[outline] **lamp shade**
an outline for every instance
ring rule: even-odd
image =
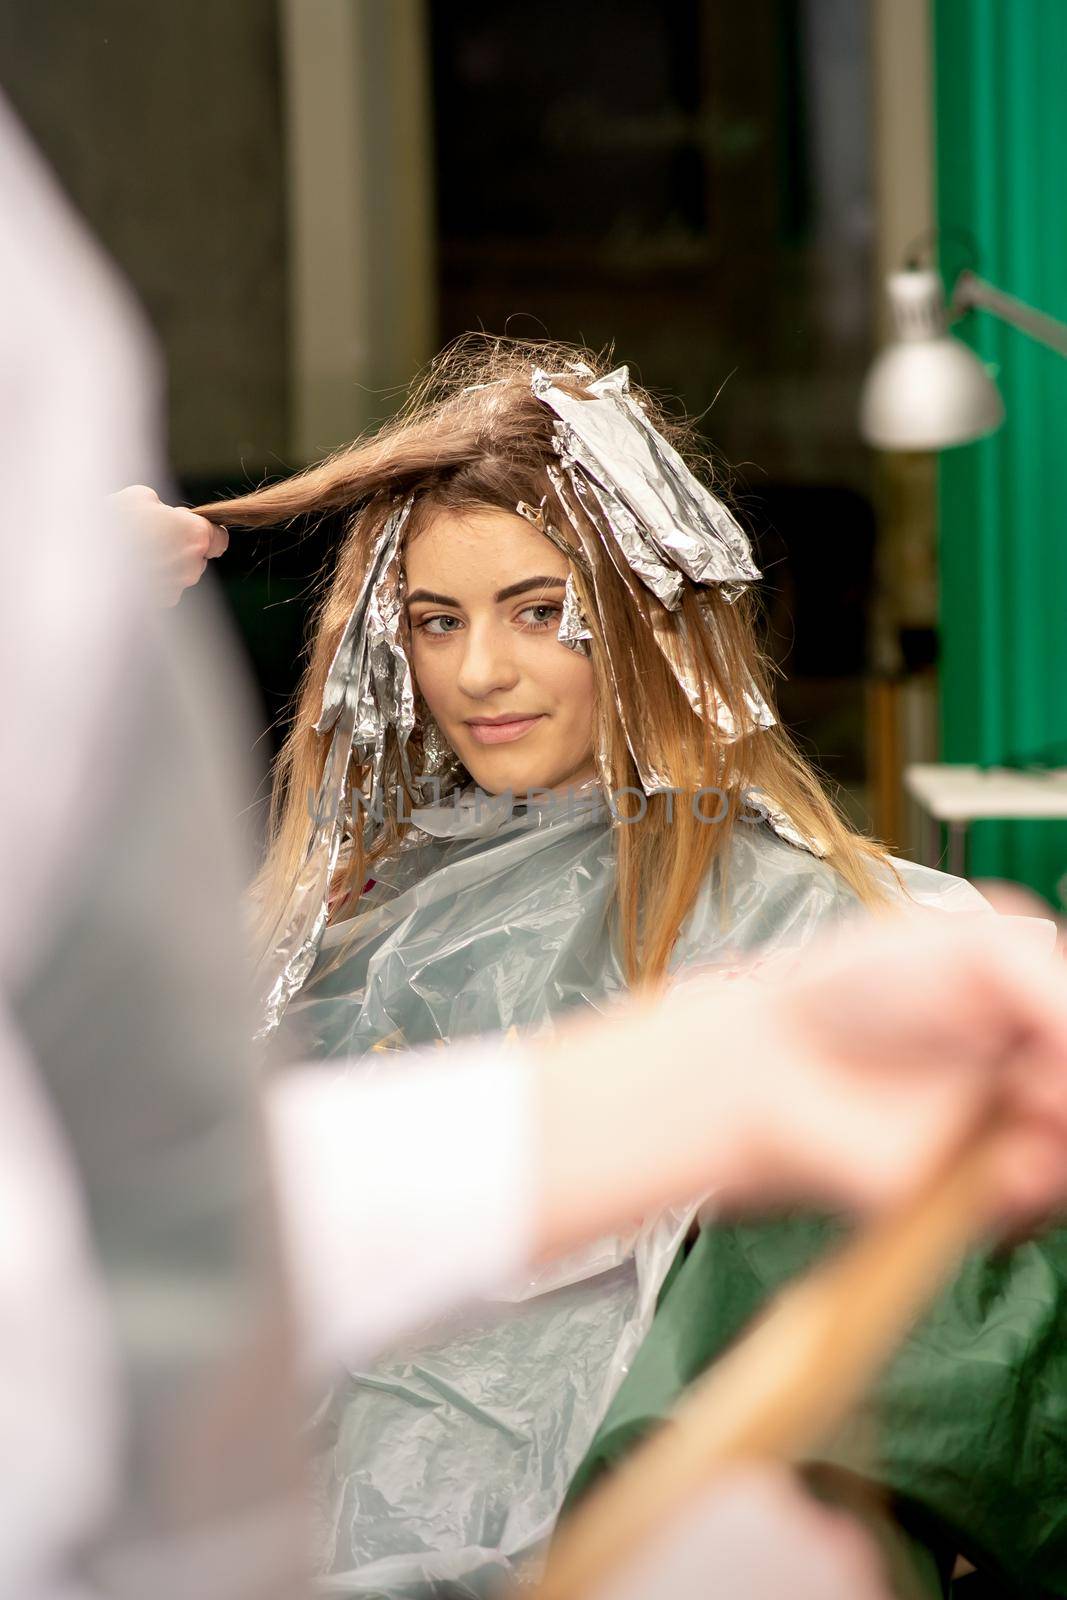
[[[876,358],[863,385],[860,409],[860,429],[865,441],[883,450],[935,451],[974,440],[997,429],[1005,419],[1001,395],[985,366],[969,347],[949,334],[940,276],[925,268],[892,274],[887,282],[896,337]]]

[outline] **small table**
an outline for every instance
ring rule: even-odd
[[[963,876],[966,871],[968,826],[976,820],[1067,820],[1067,767],[1038,772],[939,763],[935,764],[911,764],[904,771],[904,787],[924,816],[923,857],[929,865],[936,865],[940,854],[940,827],[945,824],[948,830],[948,871]]]

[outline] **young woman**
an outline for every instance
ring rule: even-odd
[[[479,340],[448,351],[394,424],[287,482],[198,510],[215,522],[255,528],[332,510],[349,513],[348,529],[316,621],[309,665],[275,778],[270,849],[254,889],[269,1027],[286,1012],[304,1053],[324,1060],[361,1053],[383,1070],[390,1051],[485,1030],[537,1032],[573,1006],[593,1006],[625,987],[663,985],[696,962],[729,973],[753,950],[778,958],[829,920],[905,897],[949,908],[979,903],[967,885],[887,857],[843,822],[775,717],[755,633],[752,553],[731,513],[687,466],[701,467],[693,436],[625,378],[572,349]],[[693,1219],[679,1209],[543,1270],[480,1320],[433,1330],[339,1384],[320,1414],[322,1542],[330,1593],[402,1595],[430,1582],[453,1594],[473,1594],[547,1540],[572,1477],[651,1324],[662,1285]]]

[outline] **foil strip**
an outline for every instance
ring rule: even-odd
[[[758,789],[747,789],[742,797],[743,803],[761,815],[775,833],[786,842],[820,859],[827,857],[830,852],[829,842],[820,836],[807,834],[797,826],[787,812],[779,806],[764,792]]]
[[[589,399],[579,399],[556,386],[548,374],[536,369],[531,380],[534,394],[553,412],[562,426],[566,447],[602,488],[623,502],[634,518],[634,526],[662,563],[679,568],[694,582],[722,584],[729,598],[762,575],[754,562],[748,538],[727,507],[697,479],[667,440],[657,431],[629,391],[628,368],[622,367],[588,385]]]
[[[287,1005],[303,985],[314,964],[328,916],[328,890],[339,858],[347,806],[348,775],[352,756],[356,712],[355,705],[343,705],[336,720],[318,793],[314,798],[311,835],[303,863],[284,910],[277,923],[256,974],[262,1006],[262,1021],[255,1038],[264,1039],[279,1025]]]
[[[618,686],[618,668],[611,649],[606,649],[605,654],[616,708],[629,751],[637,769],[641,786],[647,796],[679,788],[669,774],[649,764],[645,758],[641,742],[629,725],[625,706]],[[590,535],[579,518],[573,514],[567,494],[568,483],[581,504],[584,486],[576,476],[567,475],[566,481],[562,469],[549,463],[546,468],[550,483],[564,512],[570,521],[584,554],[590,572],[594,599],[599,615],[602,636],[606,638],[597,579],[596,551]],[[606,750],[602,741],[598,744],[597,762],[604,784],[610,787],[609,768]]]
[[[409,780],[407,745],[415,724],[415,699],[413,677],[404,639],[404,579],[401,558],[401,536],[411,508],[411,499],[396,513],[380,575],[371,593],[367,616],[367,648],[376,714],[372,729],[361,723],[357,730],[357,739],[369,737],[376,751],[384,746],[385,731],[390,726],[395,730],[404,776]]]
[[[364,624],[374,591],[391,559],[395,559],[398,532],[410,511],[411,497],[389,515],[376,537],[355,603],[340,637],[326,678],[322,709],[314,731],[327,733],[339,716],[342,706],[363,695],[364,688],[369,686],[363,669],[367,640]],[[367,708],[365,716],[373,738],[373,711]],[[359,726],[365,726],[361,716]]]
[[[609,527],[628,566],[667,609],[673,612],[680,607],[684,584],[683,576],[677,567],[667,565],[659,556],[644,530],[621,499],[607,485],[597,482],[597,464],[595,458],[585,450],[580,439],[570,430],[557,423],[553,434],[561,462],[573,481],[583,481],[576,468],[580,468],[602,514],[599,521]]]
[[[547,497],[543,497],[538,507],[534,508],[524,501],[518,501],[515,508],[517,513],[530,523],[570,561],[588,574],[585,559],[580,549],[565,540],[547,517],[545,507]]]
[[[726,742],[733,743],[740,737],[771,729],[778,724],[778,718],[758,688],[754,680],[750,679],[749,685],[743,690],[744,723],[739,727],[730,708],[713,687],[711,692],[715,708],[714,717],[716,727]],[[701,604],[701,624],[714,635],[716,627],[716,620],[709,607]]]
[[[278,1026],[289,1002],[301,988],[314,962],[329,915],[329,892],[346,830],[359,825],[350,784],[352,763],[371,769],[360,798],[366,819],[366,844],[383,812],[387,735],[391,726],[395,731],[402,770],[410,782],[406,744],[414,725],[414,684],[403,640],[403,577],[400,556],[402,534],[414,500],[410,495],[386,519],[373,544],[365,575],[328,671],[316,732],[332,735],[318,794],[309,797],[310,835],[304,861],[256,973],[263,1002],[263,1019],[257,1037],[263,1038]]]
[[[744,703],[746,715],[745,724],[739,728],[730,709],[717,693],[713,691],[715,703],[715,724],[726,743],[733,743],[739,738],[755,732],[767,730],[777,725],[777,719],[765,700],[754,686],[744,691]]]
[[[592,635],[582,614],[580,602],[570,573],[566,581],[562,614],[557,637],[561,643],[577,653],[589,656]],[[571,562],[584,567],[584,562],[575,548],[567,543],[549,521],[545,512],[545,497],[535,509],[523,500],[516,504],[516,511],[545,537]]]
[[[446,778],[458,778],[460,765],[455,753],[429,709],[423,704],[421,712],[424,772],[415,778],[415,788],[421,788],[428,784],[440,788]]]
[[[400,556],[403,532],[415,498],[410,494],[387,518],[374,543],[363,583],[344,629],[327,676],[321,713],[315,731],[328,732],[344,704],[355,705],[354,753],[359,764],[372,764],[372,785],[366,798],[372,811],[376,811],[381,795],[387,729],[394,727],[404,775],[408,779],[407,744],[415,723],[414,683],[403,637],[404,578]]]
[[[590,655],[592,634],[582,612],[581,605],[573,580],[573,576],[568,574],[565,589],[561,619],[557,636],[560,642],[573,651],[588,656]]]
[[[599,534],[608,555],[631,595],[635,608],[644,620],[695,715],[703,717],[705,701],[702,697],[702,679],[693,655],[687,619],[676,611],[665,612],[651,605],[634,582],[634,572],[628,557],[629,543],[621,539],[600,493],[575,465],[565,469],[576,497]],[[774,726],[777,719],[752,682],[745,692],[745,704],[748,715],[747,723],[739,728],[729,707],[713,685],[707,685],[704,691],[714,724],[725,741],[732,742],[744,735]]]

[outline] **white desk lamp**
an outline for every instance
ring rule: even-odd
[[[896,336],[876,358],[866,378],[861,396],[860,429],[865,441],[882,450],[935,451],[974,440],[994,431],[1004,421],[1004,403],[990,372],[974,352],[949,332],[950,326],[972,309],[984,309],[1067,357],[1067,326],[1006,294],[968,270],[959,274],[947,309],[939,273],[927,268],[913,267],[891,275],[887,281]]]

